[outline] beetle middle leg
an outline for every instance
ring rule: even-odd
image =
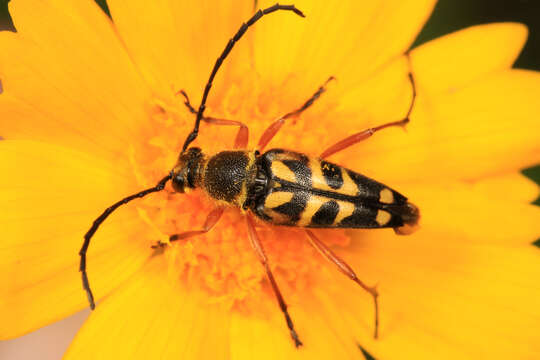
[[[297,348],[303,345],[299,338],[287,309],[287,306],[270,269],[267,256],[257,234],[254,221],[251,215],[247,214],[245,215],[248,231],[248,235],[252,246],[264,267],[281,310],[283,313],[292,338]]]
[[[323,159],[328,157],[353,145],[370,137],[377,131],[393,126],[399,126],[403,127],[410,121],[410,117],[417,97],[416,86],[414,78],[411,70],[409,70],[408,75],[412,90],[412,97],[411,102],[406,115],[402,120],[386,123],[376,127],[370,128],[352,135],[331,146],[320,155],[320,158]],[[405,55],[409,64],[409,69],[411,68],[410,63],[410,55],[407,51]]]
[[[223,125],[228,126],[230,125],[239,126],[239,128],[235,140],[234,149],[244,149],[247,147],[249,138],[249,131],[247,126],[243,123],[239,121],[209,117],[204,116],[201,120],[209,124],[218,125]],[[189,98],[187,94],[184,90],[180,90],[177,94],[183,95],[185,99],[184,103],[191,113],[196,114],[198,113],[193,107],[190,102]]]
[[[203,234],[210,231],[217,223],[221,217],[226,207],[218,206],[211,211],[208,215],[202,228],[203,229],[183,232],[178,234],[170,235],[169,238],[169,242],[180,240],[199,235]],[[166,243],[158,241],[156,244],[152,245],[153,249],[161,247],[168,245]]]
[[[379,314],[378,299],[379,295],[375,286],[371,287],[368,286],[361,281],[351,267],[343,260],[328,248],[323,242],[318,239],[312,231],[306,229],[306,232],[309,238],[311,245],[329,261],[335,264],[341,272],[359,285],[373,297],[375,310],[374,331],[374,338],[378,337]]]
[[[329,82],[336,79],[331,75],[325,82],[301,107],[282,116],[273,122],[264,132],[260,139],[258,144],[257,149],[261,152],[277,133],[281,128],[285,122],[286,119],[299,116],[300,114],[308,108],[326,91],[326,87]]]

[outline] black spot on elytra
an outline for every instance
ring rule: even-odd
[[[374,207],[362,204],[357,204],[352,214],[341,221],[337,226],[344,228],[380,228],[399,227],[404,225],[403,218],[392,209],[385,207],[386,211],[390,212],[392,218],[387,223],[382,226],[377,223],[376,219],[378,212],[378,207]]]
[[[343,185],[343,180],[342,171],[340,167],[331,163],[324,161],[320,162],[322,173],[328,186],[335,190],[340,189]]]
[[[331,225],[334,221],[339,211],[339,205],[336,201],[332,200],[323,204],[313,216],[311,220],[312,225],[322,226],[326,226]]]
[[[373,180],[351,170],[347,170],[348,174],[353,181],[358,187],[358,195],[366,199],[372,199],[378,201],[379,197],[380,190],[384,187],[379,183]]]
[[[350,177],[357,186],[358,188],[358,197],[364,200],[371,201],[375,203],[380,203],[380,194],[381,190],[385,189],[389,189],[393,194],[394,200],[393,204],[406,204],[407,198],[396,191],[391,189],[383,184],[365,176],[350,170],[347,170],[347,172]]]
[[[300,218],[302,213],[306,207],[309,196],[307,192],[299,191],[294,194],[291,200],[287,203],[278,206],[272,209],[275,211],[285,215],[289,217],[292,222],[297,222]]]
[[[377,209],[367,207],[359,205],[356,205],[355,209],[351,215],[345,218],[339,223],[339,227],[346,228],[373,228],[380,227],[376,221]]]

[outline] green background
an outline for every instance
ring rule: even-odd
[[[432,16],[415,42],[415,46],[434,38],[466,27],[471,25],[502,21],[514,21],[526,24],[529,28],[530,35],[527,43],[516,63],[516,67],[529,69],[540,70],[540,0],[439,0]],[[0,0],[0,30],[14,30],[7,8],[8,0]],[[540,184],[540,165],[522,171],[526,175]],[[107,11],[106,0],[96,0],[103,8]],[[540,206],[540,198],[534,203]],[[540,247],[540,239],[534,243]],[[294,4],[294,0],[289,1]]]

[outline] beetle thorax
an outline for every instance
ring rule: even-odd
[[[201,178],[201,184],[206,192],[214,199],[227,202],[237,206],[242,206],[246,198],[249,184],[251,184],[256,176],[255,156],[253,152],[236,150],[238,151],[222,151],[212,156],[205,162],[203,172]]]

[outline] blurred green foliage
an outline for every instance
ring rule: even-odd
[[[12,21],[11,23],[11,18],[8,11],[8,7],[7,2],[8,4],[9,0],[0,0],[0,30],[13,30]]]
[[[103,9],[106,14],[110,16],[110,12],[107,5],[106,0],[95,0],[98,5]]]
[[[417,39],[416,44],[422,43],[426,41],[440,36],[472,25],[496,22],[518,22],[526,24],[529,29],[529,37],[526,45],[516,63],[515,67],[540,70],[540,0],[439,0],[431,17]]]

